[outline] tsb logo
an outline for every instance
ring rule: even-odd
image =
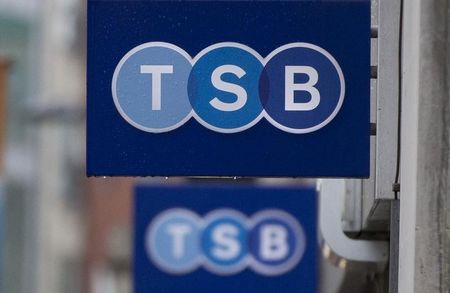
[[[182,49],[172,44],[160,42],[149,42],[136,47],[127,53],[119,62],[114,73],[112,83],[112,93],[115,105],[120,114],[128,123],[141,130],[153,133],[168,132],[181,126],[192,117],[208,129],[222,133],[234,133],[246,130],[265,118],[274,126],[281,130],[291,133],[307,133],[315,131],[327,125],[338,113],[343,103],[345,92],[345,82],[341,68],[332,55],[322,48],[308,43],[291,43],[278,48],[264,58],[254,50],[242,44],[230,42],[215,44],[206,48],[193,58]]]
[[[210,272],[221,275],[229,275],[238,273],[248,267],[260,274],[270,276],[281,275],[293,269],[300,261],[305,251],[306,245],[305,235],[301,226],[293,216],[281,210],[264,210],[255,214],[249,219],[239,212],[229,209],[219,209],[208,213],[203,219],[191,211],[184,209],[170,209],[159,214],[151,223],[147,231],[145,244],[147,252],[150,258],[159,269],[172,274],[186,274],[202,266]]]

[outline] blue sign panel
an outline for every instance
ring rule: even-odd
[[[316,292],[318,267],[317,214],[316,194],[314,188],[269,188],[233,185],[223,186],[193,186],[159,187],[142,185],[135,188],[134,243],[134,293],[183,292],[213,292],[217,293],[242,292]]]
[[[113,1],[88,0],[88,82],[87,173],[91,176],[258,176],[369,177],[369,161],[370,31],[370,0],[302,1]]]

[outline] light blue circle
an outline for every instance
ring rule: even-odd
[[[187,85],[190,72],[192,67],[189,55],[180,48],[170,44],[156,42],[141,45],[128,52],[119,63],[114,74],[112,87],[112,91],[116,107],[123,118],[132,125],[144,131],[156,133],[170,131],[184,124],[190,117],[192,111],[187,92]],[[152,104],[158,99],[152,96],[153,83],[158,86],[157,79],[160,75],[160,108]],[[149,72],[144,68],[149,66],[164,66],[163,72],[155,73]],[[172,66],[171,74],[168,66]]]
[[[169,273],[177,274],[186,273],[195,270],[199,263],[199,255],[200,257],[199,244],[200,234],[199,221],[196,215],[188,210],[180,209],[173,209],[162,213],[151,223],[146,241],[146,246],[150,257],[157,267]]]
[[[217,132],[230,133],[242,131],[256,124],[262,116],[263,108],[259,96],[259,81],[263,66],[256,52],[242,44],[226,44],[217,44],[202,51],[197,57],[190,76],[188,86],[189,97],[192,106],[197,116],[197,120],[207,128]],[[229,111],[223,111],[212,105],[211,102],[214,98],[218,98],[221,102],[231,104],[235,103],[238,99],[239,93],[235,90],[222,90],[217,88],[213,83],[211,79],[214,71],[218,68],[225,65],[230,65],[234,68],[239,68],[244,74],[240,76],[234,72],[224,72],[219,77],[220,81],[242,88],[246,93],[246,103],[241,107],[235,110]]]
[[[236,213],[224,212],[213,212],[214,215],[207,218],[205,227],[202,234],[201,246],[205,259],[205,265],[209,270],[219,274],[227,275],[239,272],[245,268],[248,250],[247,237],[248,233],[245,224],[245,220]]]

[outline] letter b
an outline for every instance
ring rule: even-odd
[[[318,81],[318,72],[313,67],[309,66],[285,66],[285,111],[309,111],[315,109],[319,105],[320,101],[320,94],[318,90],[315,86]],[[309,93],[311,97],[309,101],[300,103],[295,101],[295,91],[301,91]],[[294,79],[296,74],[302,74],[308,76],[308,81],[304,83],[295,83]]]
[[[273,261],[280,260],[286,257],[289,251],[287,240],[287,229],[280,225],[269,224],[261,227],[260,234],[260,254],[261,258],[269,261]]]

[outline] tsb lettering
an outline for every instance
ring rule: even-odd
[[[313,132],[327,125],[338,113],[343,103],[345,94],[345,82],[343,73],[336,59],[323,48],[307,43],[292,43],[277,48],[264,58],[251,48],[242,44],[230,42],[215,44],[201,51],[193,58],[181,48],[169,43],[157,42],[149,42],[136,47],[127,53],[120,61],[115,70],[112,81],[112,94],[115,105],[120,114],[128,123],[141,130],[152,133],[163,133],[179,128],[192,117],[205,127],[213,131],[223,133],[234,133],[243,131],[253,126],[264,118],[280,130],[297,134]]]

